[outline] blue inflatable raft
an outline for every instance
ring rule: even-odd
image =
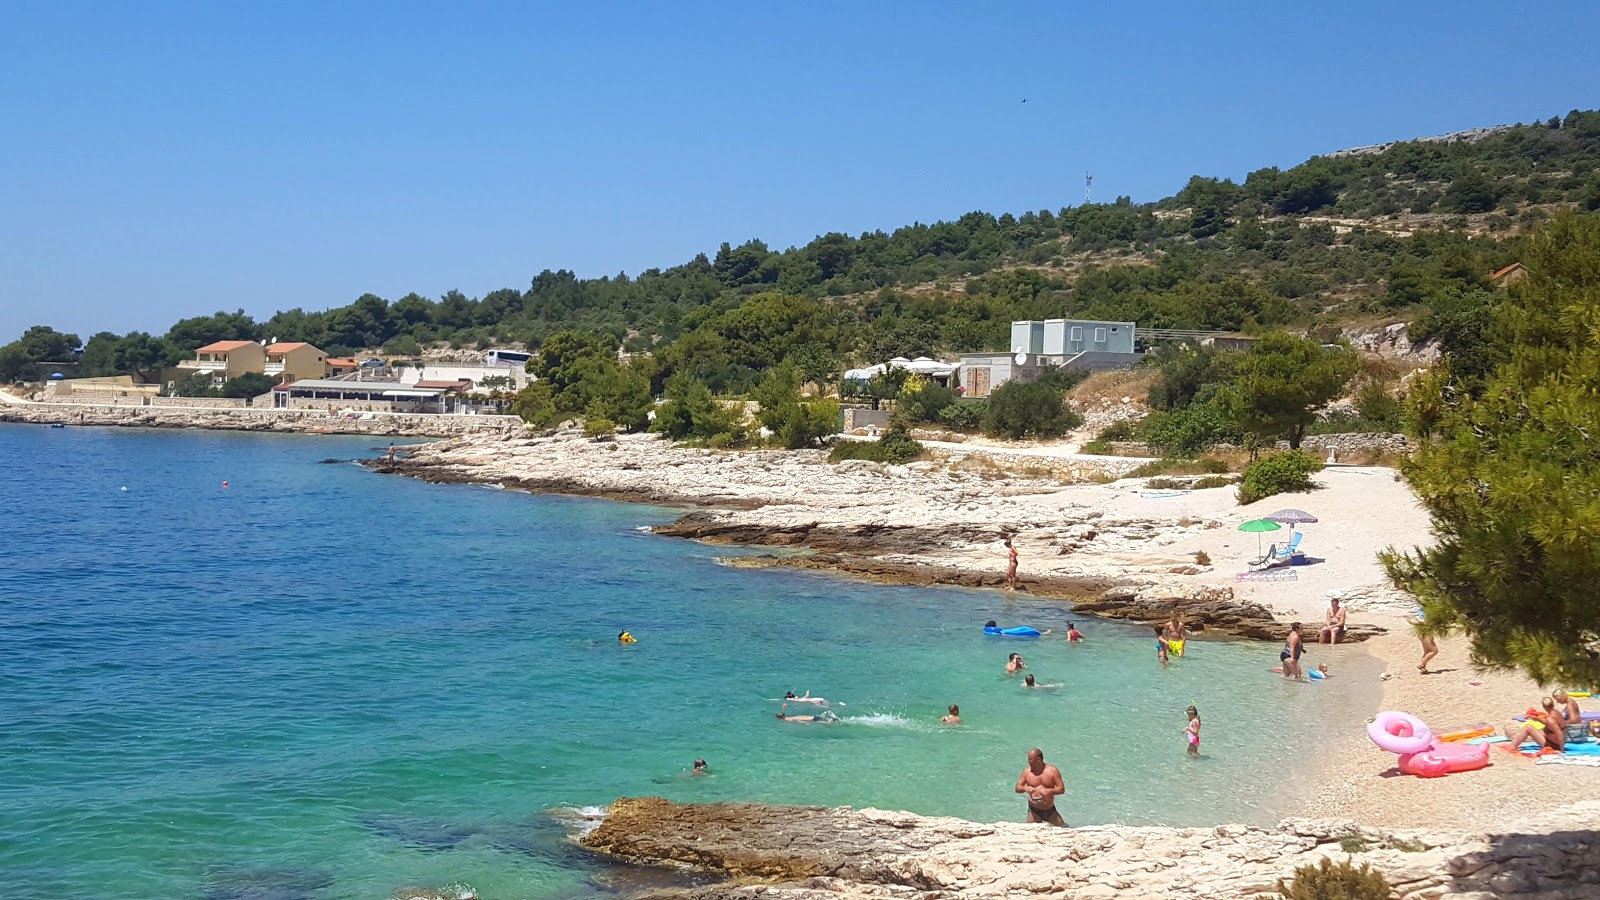
[[[994,626],[985,626],[983,630],[986,635],[1009,637],[1041,637],[1041,632],[1031,627],[1023,626],[1002,629]]]

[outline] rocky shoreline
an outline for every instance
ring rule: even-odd
[[[1430,898],[1576,900],[1600,895],[1600,845],[1592,829],[1600,817],[1600,801],[1586,801],[1546,812],[1514,826],[1481,833],[1442,833],[1368,828],[1348,821],[1286,819],[1273,829],[1234,825],[1189,828],[1109,826],[1065,828],[1007,823],[987,824],[867,809],[768,806],[742,803],[678,804],[658,798],[618,799],[599,826],[581,838],[582,846],[626,863],[684,867],[730,879],[707,886],[644,892],[641,896],[726,900],[823,900],[827,898],[980,898],[1051,895],[1080,900],[1120,898],[1251,898],[1275,892],[1279,878],[1290,878],[1297,866],[1349,859],[1383,873],[1401,900]]]
[[[570,431],[505,436],[480,436],[415,448],[398,459],[367,461],[374,470],[439,483],[493,484],[512,489],[689,508],[679,519],[655,528],[655,533],[717,544],[784,548],[785,554],[732,557],[732,566],[819,569],[886,583],[1003,588],[1003,539],[1013,537],[1029,561],[1019,584],[1019,596],[1072,600],[1076,608],[1103,617],[1158,623],[1181,611],[1196,632],[1262,639],[1281,638],[1284,626],[1267,605],[1236,597],[1233,587],[1192,578],[1210,568],[1173,546],[1191,537],[1222,529],[1223,521],[1201,515],[1176,519],[1115,514],[1052,477],[966,469],[961,458],[894,466],[863,462],[831,464],[820,451],[719,452],[680,448],[645,434],[591,439]],[[1351,628],[1348,640],[1360,641],[1384,629],[1364,623]]]
[[[394,413],[373,413],[366,419],[331,416],[319,411],[232,407],[155,407],[69,403],[20,403],[0,405],[0,423],[101,427],[121,427],[265,432],[274,433],[330,434],[441,438],[490,433],[496,437],[521,430],[521,422],[502,416],[467,416]]]

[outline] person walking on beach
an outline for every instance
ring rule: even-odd
[[[1035,748],[1028,751],[1027,766],[1022,772],[1015,786],[1015,792],[1028,795],[1028,809],[1026,823],[1045,823],[1064,828],[1065,823],[1055,806],[1055,798],[1065,793],[1064,781],[1058,768],[1052,765],[1046,765],[1041,749]]]
[[[1185,731],[1187,745],[1187,754],[1192,757],[1198,756],[1198,750],[1200,738],[1201,720],[1196,707],[1192,705],[1186,709],[1188,721]]]
[[[948,714],[944,716],[940,719],[941,724],[954,725],[958,725],[962,724],[958,705],[952,703],[948,708]]]
[[[1417,667],[1422,675],[1429,675],[1428,664],[1439,652],[1434,636],[1418,631],[1423,654]],[[1425,612],[1422,606],[1418,606],[1415,611],[1415,617],[1416,623],[1414,627],[1419,629],[1425,621]]]
[[[1009,536],[1003,542],[1008,552],[1007,583],[1006,589],[1013,592],[1017,586],[1018,552]]]
[[[1298,680],[1303,680],[1303,675],[1300,668],[1299,659],[1304,650],[1300,622],[1293,622],[1291,626],[1285,645],[1280,654],[1280,660],[1283,677]]]

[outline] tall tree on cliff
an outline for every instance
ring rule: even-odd
[[[1491,313],[1490,334],[1501,345],[1502,361],[1480,382],[1470,383],[1447,367],[1424,378],[1412,391],[1412,409],[1421,448],[1400,470],[1431,513],[1436,546],[1405,552],[1391,548],[1381,558],[1394,585],[1418,595],[1426,612],[1426,629],[1436,634],[1459,628],[1470,637],[1475,658],[1492,666],[1522,669],[1541,683],[1566,682],[1588,687],[1600,678],[1600,424],[1600,216],[1566,214],[1533,236],[1522,259],[1529,273]]]

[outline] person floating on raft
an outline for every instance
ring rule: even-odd
[[[637,643],[637,639],[633,637],[629,631],[625,630],[619,633],[618,638],[619,644],[624,645]]]
[[[984,634],[992,636],[1019,637],[1038,637],[1051,634],[1051,630],[1040,631],[1029,626],[1020,626],[1002,629],[998,627],[995,620],[990,620],[984,624]]]

